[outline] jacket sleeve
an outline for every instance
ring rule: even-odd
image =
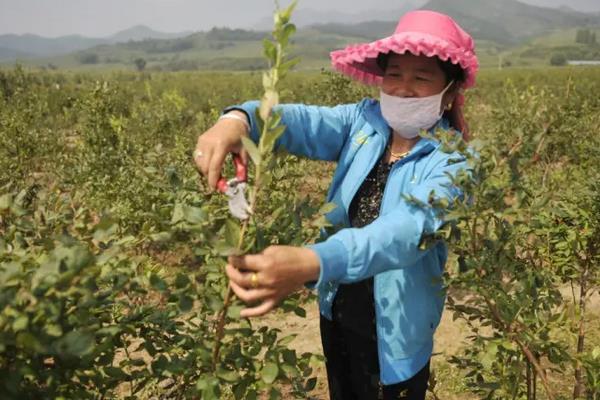
[[[314,159],[332,161],[337,160],[344,145],[351,132],[350,131],[358,109],[358,104],[341,105],[334,107],[313,106],[300,104],[277,105],[274,110],[280,112],[282,116],[282,123],[287,128],[276,143],[276,148],[282,147],[290,153]],[[258,142],[260,134],[256,117],[256,110],[259,106],[260,101],[250,101],[237,106],[232,106],[223,111],[227,112],[236,109],[246,113],[250,121],[251,130],[250,137],[254,142]]]
[[[318,254],[321,265],[320,276],[316,286],[320,287],[331,282],[344,283],[356,282],[392,269],[407,268],[414,266],[428,250],[419,250],[419,245],[423,236],[437,231],[444,223],[442,210],[416,204],[403,199],[393,210],[379,217],[370,224],[361,228],[345,228],[330,236],[326,241],[309,246]],[[437,199],[447,199],[451,204],[453,200],[462,197],[461,191],[451,184],[452,180],[450,176],[467,169],[467,161],[450,162],[451,154],[436,165],[426,180],[405,194],[427,204],[432,194]]]

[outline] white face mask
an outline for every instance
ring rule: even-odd
[[[442,92],[432,96],[416,98],[417,97],[399,97],[386,94],[381,90],[380,93],[380,99],[382,115],[390,127],[403,138],[410,139],[417,137],[421,130],[430,128],[440,120],[443,114],[442,103],[443,96],[453,82],[450,82]]]

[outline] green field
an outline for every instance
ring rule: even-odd
[[[223,305],[223,248],[237,231],[221,195],[209,193],[190,162],[197,136],[211,126],[224,107],[263,95],[260,72],[217,73],[187,72],[28,71],[21,68],[0,70],[0,392],[7,398],[265,398],[325,398],[326,381],[319,348],[314,297],[306,291],[286,303],[273,316],[248,322],[230,314],[221,365],[212,370],[209,360],[214,343],[214,317]],[[531,350],[545,372],[547,384],[556,398],[571,398],[578,359],[590,400],[600,397],[600,331],[598,305],[600,254],[600,175],[600,68],[512,68],[499,71],[484,67],[476,88],[467,94],[466,114],[480,157],[470,214],[455,214],[463,235],[452,240],[447,279],[451,300],[436,339],[434,399],[531,399],[534,369],[518,343]],[[283,156],[274,161],[253,229],[261,232],[254,246],[265,248],[269,243],[307,244],[318,237],[318,216],[333,169],[332,164]],[[281,101],[329,105],[352,102],[377,93],[330,73],[294,72],[280,88]],[[258,52],[255,42],[235,49],[248,57]],[[587,337],[580,352],[575,350],[582,320]],[[586,285],[586,312],[581,314],[579,287]],[[538,375],[537,399],[549,399]],[[493,65],[493,54],[486,55],[484,65]],[[555,46],[565,36],[547,39]],[[293,332],[298,338],[281,339]]]

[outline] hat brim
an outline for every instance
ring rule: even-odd
[[[330,52],[332,67],[336,70],[358,81],[368,85],[380,85],[384,71],[378,66],[376,60],[379,54],[386,54],[391,52],[399,54],[410,53],[416,55],[435,56],[444,61],[450,60],[452,63],[460,65],[465,72],[465,81],[462,87],[467,88],[474,86],[476,73],[479,67],[478,61],[474,51],[460,48],[453,44],[438,37],[420,32],[402,32],[370,43],[350,45],[343,49]]]

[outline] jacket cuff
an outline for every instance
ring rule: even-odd
[[[319,288],[331,282],[338,282],[343,278],[346,272],[348,263],[348,254],[346,249],[342,242],[336,239],[330,238],[328,241],[306,246],[317,253],[320,263],[320,272],[318,281],[306,284],[306,287],[311,288],[315,287]]]
[[[260,136],[255,118],[255,114],[256,110],[261,103],[258,101],[249,101],[240,105],[236,105],[228,107],[224,109],[222,114],[226,114],[227,112],[235,110],[240,111],[245,113],[249,122],[250,126],[250,137],[253,142],[258,143]]]

